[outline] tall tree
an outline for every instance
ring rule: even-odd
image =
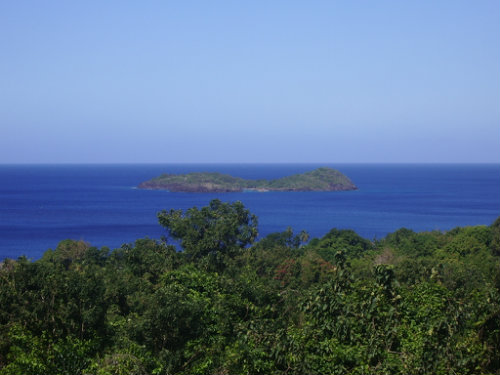
[[[216,199],[210,202],[208,206],[199,209],[195,207],[188,209],[185,213],[180,210],[161,211],[158,215],[159,223],[166,228],[170,237],[179,241],[186,255],[195,261],[207,257],[219,265],[225,257],[233,257],[256,239],[257,235],[257,217],[248,211],[241,202],[226,203]]]

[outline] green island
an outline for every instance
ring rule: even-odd
[[[196,172],[185,174],[165,174],[147,181],[141,183],[137,186],[142,189],[163,189],[175,192],[231,192],[254,191],[264,192],[269,191],[341,191],[356,190],[357,188],[349,178],[340,172],[334,169],[326,167],[322,167],[306,173],[294,175],[272,180],[248,180],[241,178],[215,172]]]
[[[257,239],[257,218],[239,202],[228,203],[213,199],[206,207],[183,210],[165,210],[158,213],[159,224],[167,231],[163,240],[144,238],[115,249],[93,247],[80,240],[65,240],[34,262],[26,258],[6,259],[0,263],[0,375],[70,375],[265,374],[299,375],[306,374],[444,374],[500,374],[500,217],[490,226],[459,227],[448,231],[416,232],[403,228],[380,239],[368,240],[349,230],[334,228],[322,237],[311,239],[305,231],[294,233],[292,228]]]

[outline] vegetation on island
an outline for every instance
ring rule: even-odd
[[[185,174],[165,174],[142,183],[137,187],[145,189],[163,189],[175,192],[240,192],[245,190],[262,191],[337,191],[356,190],[357,188],[349,178],[340,172],[334,169],[326,167],[322,167],[306,173],[294,175],[272,180],[248,180],[216,172],[196,172]]]
[[[0,269],[0,375],[83,374],[107,375],[122,374],[500,374],[500,217],[492,225],[457,228],[447,232],[423,232],[401,229],[380,240],[369,241],[350,230],[333,229],[323,237],[309,240],[306,232],[295,234],[291,229],[257,240],[257,219],[239,202],[226,203],[214,199],[207,207],[165,211],[158,214],[160,224],[167,230],[163,240],[141,239],[114,250],[93,247],[81,241],[65,240],[37,261],[4,259]]]

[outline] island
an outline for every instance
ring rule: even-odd
[[[344,191],[357,190],[356,185],[346,176],[337,170],[327,167],[322,167],[311,171],[271,180],[250,180],[216,172],[195,172],[184,174],[164,174],[139,184],[138,188],[142,189],[167,190],[173,192],[190,192],[199,193],[218,192],[216,193],[251,191],[263,192],[272,191],[284,191],[288,192],[299,191]]]

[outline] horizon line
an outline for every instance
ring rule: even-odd
[[[215,161],[211,162],[203,161],[191,161],[181,162],[175,161],[177,162],[16,162],[6,163],[0,162],[0,166],[33,166],[37,165],[41,166],[54,165],[201,165],[211,165],[215,164],[226,165],[284,165],[301,164],[305,165],[332,164],[364,164],[381,165],[379,164],[392,165],[486,165],[498,165],[500,162],[487,161],[485,162],[465,162],[461,161],[451,162],[414,162],[416,161],[404,162],[376,162],[372,161],[362,162],[347,162],[325,161],[296,162],[292,161],[282,162],[284,161],[248,162],[221,162]]]

